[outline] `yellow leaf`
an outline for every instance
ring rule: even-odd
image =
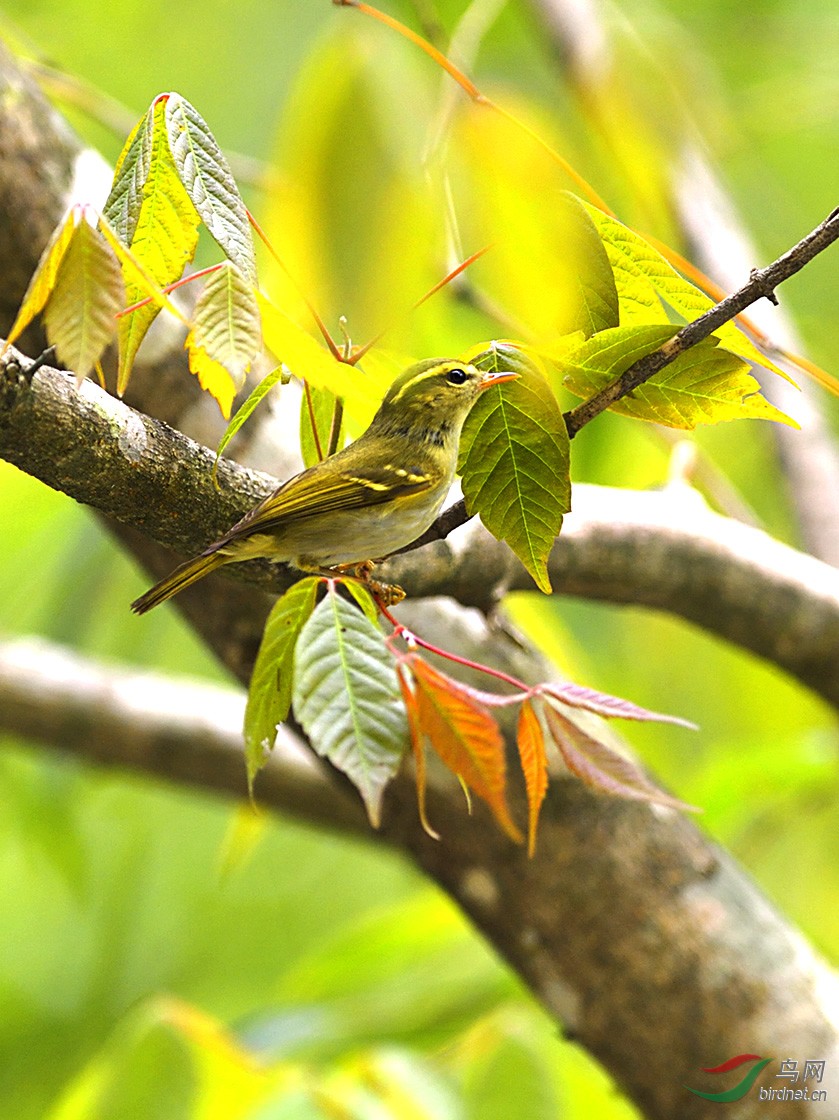
[[[262,339],[259,310],[253,288],[231,261],[224,261],[208,278],[194,309],[192,328],[190,334],[190,352],[199,347],[214,361],[225,367],[237,389],[241,388],[250,365],[261,349]]]
[[[23,332],[35,317],[45,306],[53,290],[60,265],[69,246],[79,218],[79,209],[71,208],[56,228],[42,253],[35,271],[31,279],[20,308],[8,336],[7,345],[11,345]]]
[[[237,387],[225,366],[214,360],[201,345],[195,343],[192,330],[187,336],[185,345],[189,353],[189,363],[191,371],[197,376],[201,387],[210,393],[217,402],[225,419],[229,419],[233,401],[236,395]]]
[[[700,425],[749,418],[767,419],[797,427],[796,423],[759,394],[760,387],[743,358],[718,345],[716,335],[683,352],[650,379],[610,406],[612,411],[679,429],[691,430]],[[638,325],[603,331],[555,360],[555,365],[564,378],[563,385],[576,395],[587,399],[616,379],[638,359],[656,350],[676,332],[672,326]]]
[[[277,359],[285,365],[294,376],[320,388],[327,389],[344,400],[345,412],[356,428],[365,427],[382,396],[376,390],[376,383],[361,368],[338,360],[309,334],[299,326],[263,293],[258,292],[258,299],[262,320],[265,345]]]
[[[44,319],[48,339],[56,348],[61,361],[76,373],[78,380],[82,380],[93,368],[113,336],[116,328],[116,314],[124,304],[124,287],[119,264],[110,247],[100,233],[83,218],[72,232],[69,243],[55,275],[54,284],[45,308]]]
[[[98,228],[114,252],[122,267],[124,276],[135,286],[143,291],[143,298],[149,298],[160,308],[165,309],[184,324],[188,325],[187,318],[168,296],[155,282],[148,270],[120,240],[104,213],[99,219]]]
[[[198,215],[178,175],[169,146],[165,121],[165,102],[158,99],[152,108],[150,151],[147,164],[148,172],[138,192],[138,207],[129,248],[157,286],[166,287],[179,279],[186,265],[193,257],[198,236]],[[159,311],[157,302],[143,306],[120,320],[119,331],[120,357],[117,393],[124,392],[138,348]],[[147,297],[145,285],[137,284],[133,275],[126,272],[126,299],[129,306]]]
[[[606,245],[615,275],[621,307],[621,323],[627,325],[633,322],[668,321],[659,297],[687,322],[693,321],[714,306],[714,301],[678,273],[659,251],[633,230],[595,207],[583,203]],[[794,385],[788,374],[773,362],[730,320],[714,332],[726,349],[777,374]]]

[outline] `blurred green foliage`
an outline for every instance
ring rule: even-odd
[[[399,859],[383,851],[278,820],[264,821],[249,843],[248,813],[210,797],[95,769],[52,753],[8,741],[0,758],[0,1101],[16,1120],[302,1118],[321,1116],[620,1120],[635,1115],[587,1058],[557,1036],[553,1026],[447,902]],[[362,340],[390,321],[441,274],[443,226],[422,188],[422,151],[435,121],[443,79],[427,60],[385,31],[322,0],[180,3],[173,35],[170,6],[155,0],[4,0],[3,13],[35,52],[125,103],[130,123],[162,89],[178,89],[196,105],[227,150],[274,163],[274,188],[267,194],[243,183],[245,194],[332,324],[345,312]],[[470,74],[549,137],[630,222],[674,242],[678,237],[663,186],[689,105],[766,261],[785,249],[832,209],[839,13],[829,1],[758,0],[750,5],[654,0],[609,9],[616,46],[616,79],[599,101],[581,102],[567,84],[525,0],[472,6],[490,25]],[[775,671],[683,624],[641,611],[518,595],[509,610],[576,680],[696,720],[703,729],[694,737],[647,725],[631,729],[631,740],[667,786],[706,810],[701,824],[734,851],[794,921],[835,961],[839,953],[836,729],[828,709]],[[126,604],[145,584],[87,512],[0,463],[0,548],[3,633],[38,633],[99,656],[212,677],[220,672],[171,610],[138,623]],[[695,436],[700,448],[771,532],[794,535],[768,424],[726,425]],[[666,476],[669,449],[654,432],[617,417],[604,417],[574,441],[575,478],[626,486],[659,485]],[[835,252],[817,261],[783,290],[815,362],[839,372]],[[488,336],[487,320],[468,304],[434,299],[395,329],[390,345],[416,355],[457,350]],[[449,32],[467,7],[466,0],[383,4],[403,19],[434,10]],[[125,139],[71,107],[75,125],[112,159]]]

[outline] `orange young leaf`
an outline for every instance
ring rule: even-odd
[[[426,763],[424,738],[420,722],[418,707],[415,695],[404,672],[400,670],[397,675],[407,714],[411,746],[415,762],[415,770],[419,819],[423,829],[430,837],[436,840],[440,839],[439,833],[431,827],[426,814]]]
[[[517,743],[523,772],[525,779],[529,813],[528,826],[528,855],[532,858],[535,852],[536,833],[541,806],[547,790],[548,780],[547,759],[542,726],[531,701],[527,699],[521,706],[517,729]]]
[[[419,729],[448,768],[489,805],[498,823],[512,840],[522,842],[522,835],[510,815],[506,800],[506,768],[503,739],[497,724],[485,706],[476,701],[469,690],[414,655],[405,659],[415,683],[414,702]]]

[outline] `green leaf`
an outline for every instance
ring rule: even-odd
[[[46,305],[44,320],[48,340],[54,345],[61,360],[81,380],[91,371],[116,332],[116,314],[124,305],[124,286],[118,261],[102,235],[83,218],[75,229],[56,273],[54,287]]]
[[[253,288],[230,261],[224,261],[208,278],[195,306],[191,328],[186,343],[190,356],[190,367],[200,375],[200,367],[196,369],[194,363],[199,350],[204,352],[199,362],[205,357],[227,370],[230,384],[222,389],[223,397],[210,385],[201,384],[210,390],[222,406],[222,410],[228,415],[233,396],[242,386],[251,363],[260,351],[262,341],[259,310]],[[223,401],[229,402],[225,410]]]
[[[565,226],[566,243],[563,247],[563,255],[570,261],[569,288],[573,282],[578,291],[571,294],[574,313],[568,320],[568,333],[580,329],[586,337],[619,324],[619,300],[614,273],[604,244],[594,224],[581,201],[570,192],[562,192],[561,204],[567,214]]]
[[[255,251],[247,212],[227,161],[205,121],[193,106],[178,93],[169,93],[165,107],[165,120],[171,152],[180,180],[212,237],[253,287],[257,284]]]
[[[308,468],[326,457],[329,444],[337,398],[330,390],[308,385],[304,389],[300,410],[300,446],[304,465]],[[343,447],[343,418],[339,430],[337,448]],[[319,446],[321,454],[317,453]]]
[[[169,147],[165,124],[165,103],[159,97],[149,111],[151,135],[147,175],[142,183],[139,211],[126,207],[125,223],[128,230],[133,229],[128,247],[157,286],[165,287],[179,279],[194,254],[198,236],[198,215],[179,178]],[[138,347],[159,312],[159,305],[153,301],[121,318],[119,324],[120,357],[117,392],[124,392]],[[129,306],[146,298],[147,289],[125,270],[126,300]],[[117,174],[118,179],[129,160],[127,154]]]
[[[613,268],[619,294],[622,324],[627,325],[633,322],[670,321],[662,300],[687,322],[691,322],[714,306],[714,302],[698,288],[679,274],[661,253],[631,229],[587,203],[583,203],[605,244]],[[715,336],[734,354],[769,369],[790,382],[789,376],[770,359],[730,320],[715,332]]]
[[[292,685],[295,648],[302,629],[314,609],[318,578],[308,577],[297,582],[274,604],[266,623],[250,682],[244,722],[245,751],[249,785],[252,789],[254,779],[264,764],[266,752],[273,747],[278,725],[287,718],[291,705]]]
[[[759,394],[760,387],[743,359],[718,345],[715,335],[686,351],[630,394],[610,406],[612,411],[675,428],[690,430],[701,424],[714,424],[729,420],[751,418],[768,419],[798,427],[794,422]],[[649,325],[620,327],[602,332],[555,360],[555,365],[564,377],[564,384],[574,394],[586,399],[617,378],[638,359],[657,349],[675,333],[672,326]]]
[[[315,750],[348,776],[361,792],[372,825],[378,826],[383,789],[398,770],[407,740],[407,720],[393,662],[383,637],[364,614],[346,600],[330,585],[327,593],[305,625],[299,639],[294,668],[293,703],[295,714],[307,733]]]
[[[551,591],[546,561],[561,527],[563,516],[570,508],[569,445],[563,417],[550,386],[532,359],[513,346],[491,343],[491,348],[473,360],[479,368],[492,371],[516,370],[519,379],[483,392],[468,418],[461,437],[459,467],[468,512],[479,514],[488,530],[511,547],[543,591]]]
[[[463,1104],[465,1120],[553,1120],[569,1113],[559,1098],[551,1061],[534,1043],[534,1030],[522,1030],[520,1022],[508,1027],[502,1015],[482,1023],[483,1030],[478,1044],[464,1045]]]
[[[267,394],[278,382],[282,381],[286,373],[285,367],[280,365],[265,376],[251,392],[230,421],[216,449],[216,461],[214,465],[213,475],[214,480],[220,458],[231,439],[247,420],[258,405]]]

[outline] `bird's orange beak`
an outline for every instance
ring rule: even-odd
[[[482,391],[508,381],[518,378],[519,374],[512,371],[501,371],[499,372],[484,372],[480,387],[480,391]]]

